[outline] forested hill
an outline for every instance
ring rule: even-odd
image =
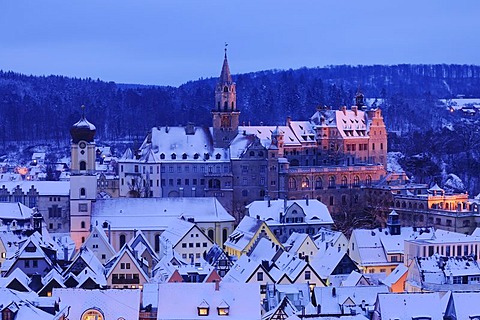
[[[123,85],[98,80],[69,78],[61,76],[28,76],[12,72],[0,72],[0,148],[11,141],[69,141],[68,128],[80,118],[80,105],[87,105],[87,118],[97,126],[97,138],[112,141],[141,139],[153,125],[182,125],[192,121],[197,125],[210,125],[216,79],[207,79],[189,82],[177,88],[172,87]],[[283,124],[287,115],[297,119],[308,119],[318,105],[326,105],[336,108],[342,105],[351,105],[356,91],[360,87],[366,98],[382,98],[385,121],[390,130],[405,132],[418,128],[425,130],[439,127],[437,98],[449,98],[461,95],[468,97],[480,97],[480,66],[464,65],[407,65],[379,66],[337,66],[280,71],[263,71],[233,76],[237,86],[237,104],[241,112],[241,122],[256,124]]]

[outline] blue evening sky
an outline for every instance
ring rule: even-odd
[[[283,69],[344,64],[452,63],[467,64],[480,64],[478,20],[480,1],[406,0],[340,0],[330,1],[278,0],[274,1],[218,0],[135,0],[41,0],[4,0],[0,6],[0,69],[36,75],[48,75],[53,74],[128,83],[176,85],[203,77],[216,77],[220,74],[224,43],[228,42],[230,67],[234,74],[271,69]]]

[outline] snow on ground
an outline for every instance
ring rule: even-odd
[[[399,163],[399,159],[403,158],[405,156],[400,152],[388,152],[387,155],[387,171],[390,172],[395,172],[399,173],[400,172],[404,172],[404,170]]]

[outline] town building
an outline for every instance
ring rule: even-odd
[[[366,192],[366,198],[367,206],[372,210],[379,220],[379,223],[384,225],[390,211],[395,210],[399,215],[401,226],[429,227],[467,234],[471,234],[478,223],[480,206],[473,199],[469,199],[468,193],[458,193],[448,192],[436,185],[429,187],[423,184],[403,183],[382,183],[370,186]]]
[[[285,242],[291,234],[295,232],[300,233],[304,233],[312,235],[324,228],[333,226],[333,220],[326,205],[315,199],[309,200],[308,198],[299,200],[261,200],[252,202],[246,206],[246,215],[262,220],[268,225],[270,229],[281,242]]]
[[[355,105],[350,109],[343,107],[339,111],[320,107],[309,120],[294,121],[288,118],[284,126],[253,126],[239,125],[240,110],[237,106],[236,87],[231,75],[226,52],[221,73],[215,89],[212,117],[212,126],[208,128],[199,127],[189,124],[184,127],[153,127],[138,150],[127,150],[119,160],[119,197],[216,197],[220,202],[239,222],[244,214],[244,207],[253,201],[263,200],[266,195],[273,199],[302,199],[306,196],[324,202],[333,215],[352,211],[361,213],[364,203],[364,188],[382,180],[386,175],[387,135],[381,112],[378,108],[366,109],[362,93],[357,94]]]
[[[20,203],[30,208],[36,208],[43,217],[49,232],[62,233],[67,233],[70,229],[70,208],[69,204],[70,188],[70,183],[65,181],[43,181],[35,180],[33,181],[4,181],[0,182],[0,202],[16,203]]]

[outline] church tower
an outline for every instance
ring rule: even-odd
[[[237,110],[236,99],[236,86],[232,79],[229,68],[227,57],[227,50],[225,47],[225,53],[224,60],[220,77],[215,89],[215,107],[212,111],[213,121],[213,133],[214,147],[224,148],[228,147],[230,143],[237,134],[238,133],[239,119],[240,112]]]
[[[82,115],[80,120],[71,127],[70,132],[72,138],[71,147],[71,165],[70,188],[70,228],[71,236],[78,250],[90,233],[92,205],[96,198],[97,190],[97,181],[95,171],[95,165],[96,151],[94,139],[96,131],[96,127],[85,119],[85,106],[82,106]]]

